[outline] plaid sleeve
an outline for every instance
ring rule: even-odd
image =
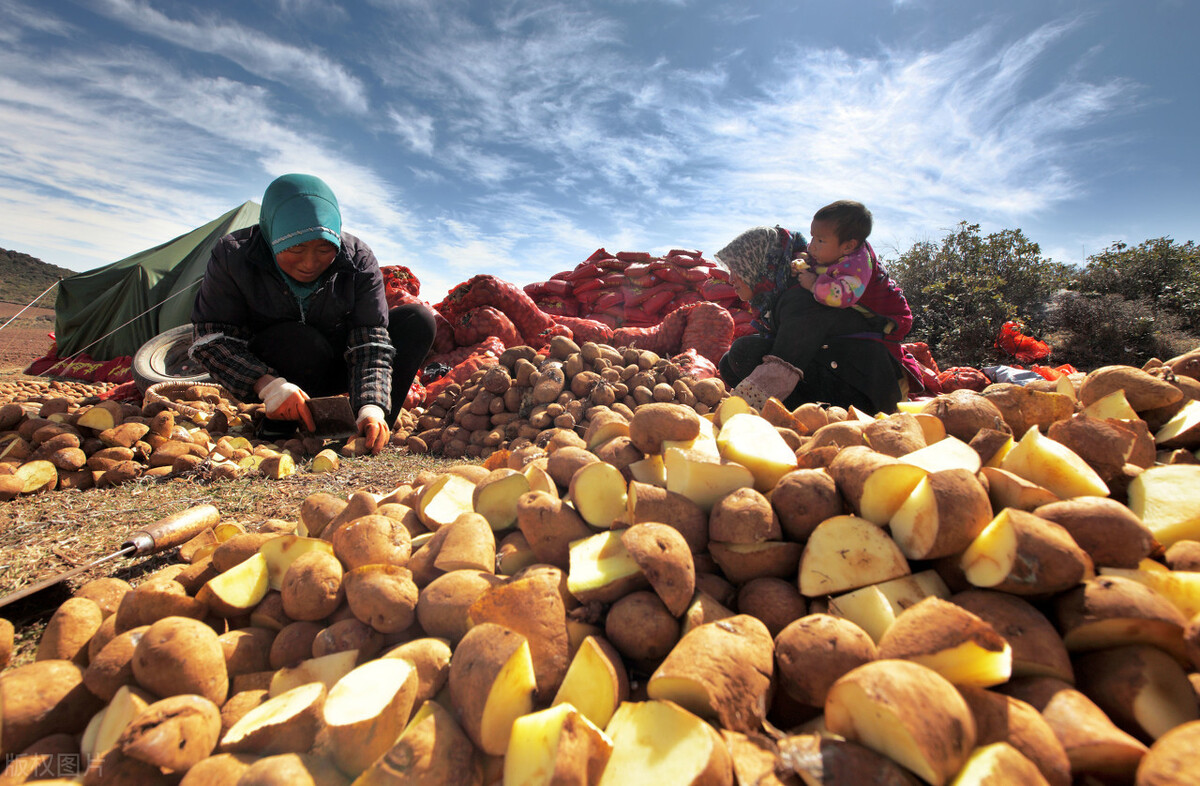
[[[349,331],[345,360],[351,379],[351,403],[356,413],[362,405],[373,404],[380,406],[385,412],[390,411],[393,355],[394,351],[386,326],[357,326]]]
[[[217,381],[243,402],[252,402],[257,400],[253,385],[262,375],[275,373],[270,367],[249,351],[248,346],[251,335],[247,329],[233,325],[209,322],[196,322],[193,327],[193,343],[188,352],[190,358],[202,364]]]

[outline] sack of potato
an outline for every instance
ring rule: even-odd
[[[1112,367],[1022,393],[1006,387],[957,392],[884,417],[807,405],[789,412],[774,400],[757,412],[738,397],[721,396],[705,413],[674,400],[587,406],[586,425],[548,427],[478,463],[423,473],[385,494],[310,495],[290,522],[273,521],[252,532],[222,522],[180,550],[187,559],[131,587],[107,578],[85,585],[53,615],[35,661],[0,674],[0,744],[14,774],[53,760],[46,752],[69,748],[90,763],[85,783],[256,783],[269,776],[334,783],[1001,783],[1188,783],[1200,734],[1200,464],[1179,457],[1199,445],[1192,384],[1165,370]],[[521,365],[522,354],[477,387],[501,401],[520,374],[532,407],[557,402],[567,375]],[[579,360],[610,359],[606,350],[580,347]]]

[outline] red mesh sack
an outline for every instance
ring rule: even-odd
[[[948,393],[958,389],[968,389],[976,391],[981,391],[992,383],[981,370],[969,367],[952,367],[938,374],[936,379],[941,392]]]
[[[482,306],[470,310],[461,316],[454,325],[454,337],[457,344],[461,346],[476,344],[490,337],[494,337],[506,347],[517,346],[523,343],[515,325],[505,314],[490,306]]]

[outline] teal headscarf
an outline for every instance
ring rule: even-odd
[[[273,256],[282,250],[318,238],[327,240],[340,248],[342,224],[340,210],[336,197],[327,184],[316,176],[303,174],[287,174],[277,178],[266,189],[263,198],[259,224],[264,238],[269,244]],[[279,269],[285,280],[303,306],[318,287],[323,277],[308,283],[297,281]]]

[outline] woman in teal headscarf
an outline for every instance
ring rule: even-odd
[[[194,341],[191,353],[224,386],[244,401],[261,400],[277,435],[293,430],[297,424],[314,430],[307,398],[349,392],[360,432],[375,453],[388,443],[390,429],[436,333],[432,310],[419,303],[388,310],[379,265],[369,246],[343,230],[339,203],[329,186],[313,175],[289,174],[273,180],[264,193],[259,225],[224,236],[215,247],[193,309]]]

